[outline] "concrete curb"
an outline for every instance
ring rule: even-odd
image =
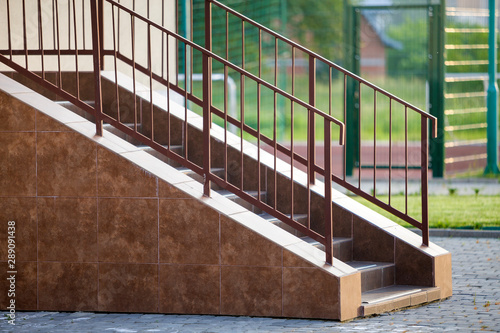
[[[500,238],[500,230],[476,230],[454,229],[434,229],[432,228],[428,230],[431,237],[456,237],[477,238]],[[410,230],[420,235],[421,235],[421,230],[414,228],[410,229]]]

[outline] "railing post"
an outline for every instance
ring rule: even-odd
[[[104,71],[104,28],[103,9],[104,5],[103,4],[103,0],[98,0],[98,12],[99,31],[100,51],[100,69]]]
[[[429,231],[428,208],[428,130],[427,128],[428,124],[427,118],[422,115],[421,118],[421,190],[422,212],[422,226],[421,226],[423,245],[428,246],[429,244]]]
[[[211,145],[210,140],[211,114],[212,82],[212,76],[211,59],[205,52],[203,55],[203,157],[204,191],[204,196],[210,196],[210,181],[211,159]],[[211,8],[212,4],[210,0],[206,0],[205,3],[205,48],[210,51],[212,47],[212,38],[211,34],[212,30],[212,17]]]
[[[307,146],[308,154],[308,180],[310,184],[315,184],[315,173],[314,169],[315,165],[315,153],[316,155],[315,146],[315,115],[312,110],[308,110],[308,136],[307,140],[308,148]],[[313,55],[309,55],[309,104],[314,107],[316,103],[316,60]]]
[[[326,262],[331,265],[333,261],[333,236],[332,213],[332,167],[331,154],[332,150],[331,137],[331,125],[330,120],[324,119],[324,165],[325,207],[324,211],[325,225],[325,242]]]
[[[102,102],[101,79],[101,46],[102,40],[100,39],[102,35],[102,27],[99,23],[100,17],[102,17],[102,13],[99,13],[100,9],[99,4],[103,0],[90,0],[91,8],[92,36],[93,58],[95,103],[94,110],[95,108],[96,135],[102,136],[103,127],[102,114]]]

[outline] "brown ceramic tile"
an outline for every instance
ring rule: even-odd
[[[324,206],[324,198],[316,193],[311,191],[311,229],[321,234],[324,234],[325,229]],[[332,219],[333,221],[333,216]]]
[[[98,147],[98,195],[106,197],[157,197],[157,188],[156,177],[149,174],[123,157],[102,147]]]
[[[115,264],[99,263],[99,295],[98,297],[99,311],[114,312],[158,312],[158,264]]]
[[[361,291],[360,284],[361,274],[357,273],[346,276],[340,278],[340,319],[341,321],[351,319],[361,315],[362,314],[361,303]]]
[[[441,298],[446,298],[452,296],[452,261],[451,257],[453,256],[449,253],[444,255],[438,256],[434,258],[434,265],[435,285],[441,289]]]
[[[37,138],[37,157],[38,195],[45,196],[77,196],[81,197],[96,196],[96,144],[77,133],[69,132],[39,132]]]
[[[0,132],[0,167],[0,181],[1,195],[6,196],[34,196],[36,193],[36,154],[35,133],[16,133]]]
[[[177,200],[161,199],[160,204],[160,262],[165,263],[190,264],[219,264],[219,215],[217,212],[194,199],[181,199]]]
[[[159,179],[158,181],[159,195],[160,198],[175,199],[186,199],[190,197],[189,195],[171,185],[164,181]]]
[[[57,131],[70,132],[71,130],[70,128],[59,122],[51,117],[48,116],[41,112],[37,111],[36,118],[36,130],[40,132],[47,131]]]
[[[361,289],[363,292],[366,291],[381,288],[382,286],[382,269],[369,269],[361,271]]]
[[[51,198],[38,198],[38,258],[42,261],[97,262],[97,203],[95,198],[69,198],[53,197]]]
[[[350,212],[340,207],[335,204],[332,204],[333,226],[333,237],[339,237],[352,238],[352,228],[353,214]]]
[[[396,272],[396,284],[403,285],[415,285],[432,287],[434,285],[433,276],[433,262],[432,257],[404,242],[396,238],[396,252],[395,256]]]
[[[100,198],[98,205],[98,235],[99,257],[99,262],[143,263],[158,263],[158,199],[134,199],[112,198]]]
[[[382,277],[382,283],[383,287],[384,287],[396,284],[395,283],[395,266],[389,266],[383,268]]]
[[[223,265],[272,266],[282,266],[282,249],[277,245],[225,216],[221,215],[221,260]]]
[[[57,96],[54,92],[42,87],[41,85],[34,81],[18,73],[14,73],[13,78],[16,81],[27,87],[32,90],[35,91],[52,100],[56,100]],[[45,72],[45,79],[50,82],[56,84],[56,73],[52,72]],[[40,71],[37,75],[41,75]]]
[[[383,230],[373,225],[358,217],[354,216],[353,225],[353,260],[364,261],[393,262],[394,260],[394,238]]]
[[[97,264],[83,263],[68,263],[46,262],[40,262],[38,265],[38,284],[39,310],[43,310],[48,311],[52,310],[63,311],[95,311],[97,308],[97,293],[98,287]]]
[[[309,268],[315,267],[314,265],[301,258],[297,255],[287,250],[283,250],[283,266],[286,267],[311,267]]]
[[[0,221],[5,224],[0,227],[0,258],[5,261],[7,257],[7,230],[7,221],[15,221],[15,229],[16,259],[19,261],[36,261],[37,255],[36,241],[37,237],[37,229],[36,220],[37,216],[36,203],[36,199],[27,197],[0,197]]]
[[[334,239],[333,250],[333,256],[338,259],[344,262],[352,261],[352,239],[348,239],[350,240],[335,241]]]
[[[34,131],[35,127],[35,110],[31,107],[23,103],[9,94],[0,91],[0,131],[10,131],[14,132],[27,131]]]
[[[15,310],[37,310],[37,262],[22,262],[16,261],[16,265],[15,268],[17,272],[15,275],[15,286],[14,291],[15,295],[9,295],[10,291],[10,280],[6,280],[13,275],[7,273],[7,270],[3,270],[0,274],[0,290],[3,290],[0,294],[0,306],[4,311],[13,298],[15,301]],[[7,262],[0,262],[1,267],[7,267]]]
[[[314,318],[339,319],[340,306],[339,305],[339,280],[334,276],[315,268],[285,268],[283,270],[283,317]]]
[[[237,266],[222,266],[221,281],[221,314],[234,315],[261,316],[282,316],[282,268],[276,267],[259,267]]]
[[[160,280],[159,284],[160,292],[160,300],[159,313],[165,313],[202,314],[220,314],[220,266],[194,265],[160,265]]]
[[[92,72],[62,72],[62,88],[66,91],[75,96],[77,95],[77,89],[80,94],[80,98],[83,100],[94,100],[94,87],[93,83],[94,81],[94,77]],[[78,86],[77,83],[77,76],[78,74]]]

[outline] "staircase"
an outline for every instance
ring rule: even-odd
[[[441,298],[441,288],[421,285],[410,285],[398,283],[402,279],[397,277],[397,268],[394,256],[395,248],[379,248],[380,244],[397,243],[391,237],[365,222],[356,223],[356,230],[345,230],[354,227],[347,225],[346,221],[339,221],[338,229],[334,229],[335,236],[332,241],[332,252],[334,257],[360,272],[361,276],[361,306],[358,314],[365,316],[431,302]],[[324,252],[325,246],[275,217],[215,183],[210,185],[213,191],[245,208],[250,212],[274,225],[279,227]],[[109,124],[104,124],[105,131],[109,132],[136,146],[167,164],[176,168],[178,172],[189,176],[204,185],[203,177],[170,158],[145,145]],[[265,183],[259,188],[255,182],[248,182],[248,187],[244,190],[247,194],[268,205],[273,206],[274,195],[273,184]],[[187,155],[182,139],[182,133],[178,133],[178,137],[170,140],[170,150],[177,154],[199,164],[202,157],[198,149],[194,149]],[[222,160],[213,160],[211,172],[224,179],[228,177],[229,183],[237,183],[241,181],[240,175],[226,175]],[[195,114],[189,111],[187,127],[192,131],[193,138],[201,136],[202,129],[197,127],[197,120],[202,120]],[[115,72],[102,72],[104,92],[115,88]],[[171,123],[183,122],[182,111],[183,107],[171,101]],[[87,113],[66,100],[57,103],[84,117],[88,117]],[[294,219],[305,226],[308,222],[307,210],[294,213]],[[123,98],[133,98],[133,86],[120,86]],[[149,133],[147,122],[137,124],[137,131]],[[314,207],[321,207],[323,204],[319,195],[310,205]],[[355,201],[336,192],[335,196],[356,205]],[[223,148],[223,142],[219,141],[216,135],[212,147]],[[124,77],[120,72],[117,76],[119,82],[131,82],[130,78]],[[212,123],[214,132],[224,133],[223,129]],[[238,141],[240,139],[235,135],[228,133],[228,140]],[[317,208],[311,210],[311,216],[316,216],[322,213]],[[138,105],[150,103],[146,96],[143,100],[139,98]],[[157,141],[166,147],[168,146],[168,138]],[[198,146],[203,143],[195,141],[189,141],[189,146]],[[147,91],[147,87],[136,84],[136,89]],[[166,101],[158,97],[158,105],[166,105]],[[258,168],[267,169],[268,165],[262,162]],[[306,190],[304,184],[296,183],[294,185]],[[111,109],[111,105],[103,104],[104,110]],[[167,116],[168,110],[157,108]],[[177,128],[186,128],[184,124],[177,124]],[[228,155],[241,153],[235,149]],[[376,239],[370,239],[371,234],[377,234]],[[389,242],[379,241],[379,237],[385,238]],[[133,123],[128,123],[129,128],[135,127]],[[313,224],[314,228],[321,229],[318,225]],[[379,215],[371,211],[370,215]],[[248,155],[243,159],[251,159]],[[215,155],[220,152],[214,150]],[[342,206],[338,208],[350,209]]]
[[[325,270],[344,270],[360,274],[360,285],[351,285],[354,294],[361,290],[361,304],[354,305],[358,313],[330,317],[344,320],[422,304],[451,296],[451,263],[449,253],[429,242],[427,214],[427,161],[428,120],[435,124],[435,118],[304,48],[263,27],[216,1],[206,0],[206,45],[202,47],[163,27],[119,2],[106,0],[90,2],[96,28],[98,20],[112,21],[113,32],[109,35],[103,32],[104,26],[92,31],[94,72],[76,74],[76,93],[64,87],[60,68],[55,83],[47,79],[48,73],[31,71],[15,62],[11,51],[2,53],[0,60],[21,74],[15,76],[33,79],[36,83],[32,88],[48,95],[47,91],[57,94],[57,103],[95,124],[98,136],[115,135],[177,170],[171,175],[188,175],[203,186],[205,197],[220,196],[246,209],[246,214],[257,221],[262,219],[300,239],[298,246],[323,255],[324,265],[313,264]],[[408,214],[407,208],[399,210],[362,189],[360,182],[352,184],[346,177],[346,170],[334,172],[332,166],[332,141],[336,140],[349,149],[349,133],[344,133],[344,123],[350,118],[344,99],[344,117],[342,121],[316,107],[315,94],[316,65],[320,62],[326,64],[330,71],[339,71],[344,78],[344,90],[355,89],[361,95],[362,87],[372,89],[375,98],[373,110],[376,117],[378,95],[388,98],[390,108],[396,104],[404,109],[406,125],[410,111],[421,118],[422,222]],[[250,24],[258,28],[260,34],[269,34],[275,40],[291,45],[293,65],[296,51],[304,52],[309,62],[309,102],[297,98],[294,83],[290,91],[278,88],[275,75],[274,83],[266,82],[261,76],[247,71],[244,64],[239,67],[229,61],[227,53],[225,57],[211,52],[211,28],[212,6],[241,20],[241,25]],[[245,123],[245,100],[241,99],[241,118],[232,117],[227,110],[227,83],[230,69],[241,75],[240,94],[245,95],[245,80],[250,80],[256,85],[259,98],[261,90],[267,89],[274,94],[274,105],[261,105],[260,98],[255,111],[260,116],[265,113],[274,114],[274,135],[269,135],[264,132]],[[294,120],[294,107],[307,109],[308,124],[308,156],[301,156],[294,151],[293,138],[289,148],[277,141],[276,96],[288,100]],[[201,95],[171,76],[176,70],[169,71],[170,56],[167,50],[174,46],[199,55],[202,60],[203,78]],[[122,27],[114,25],[117,12],[130,17],[132,31],[136,21],[146,23],[147,51],[141,59],[135,58],[135,32],[132,33],[132,55],[121,53],[115,38]],[[332,189],[333,182],[369,200],[422,230],[423,239]],[[152,44],[155,33],[160,33],[162,62],[161,71],[153,65]],[[215,63],[222,68],[225,83],[222,91],[214,91],[211,78]],[[318,164],[316,123],[323,124],[324,164]],[[224,108],[218,108],[211,102],[215,93],[224,95]],[[93,82],[94,95],[89,87],[81,88],[78,80]],[[112,70],[103,71],[105,57],[111,57]],[[47,55],[60,56],[62,50],[41,50]],[[118,63],[133,72],[130,77],[119,70]],[[240,134],[229,133],[229,125],[235,126]],[[224,124],[220,127],[212,121],[214,115]],[[202,116],[192,112],[191,108],[202,108]],[[154,86],[161,86],[165,94],[155,91]],[[406,178],[408,174],[409,161],[406,155]],[[272,153],[265,152],[263,146],[272,148]],[[374,160],[376,155],[376,134],[374,140]],[[376,167],[372,174],[376,185]],[[362,175],[360,165],[358,182]],[[339,274],[338,285],[343,283]]]

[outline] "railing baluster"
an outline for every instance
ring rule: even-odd
[[[44,53],[43,34],[42,19],[41,4],[41,0],[37,1],[38,22],[39,32],[38,30],[39,42],[39,47],[41,51],[41,61],[42,79],[45,79],[45,70]],[[78,71],[78,66],[77,68],[77,73]]]
[[[374,92],[374,118],[373,127],[374,133],[373,138],[374,142],[373,147],[373,196],[376,197],[376,180],[377,174],[376,176],[377,165],[376,161],[377,145],[376,137],[377,127],[377,93],[375,89]]]
[[[7,16],[8,34],[8,40],[9,54],[9,58],[12,62],[13,57],[12,50],[11,29],[10,14],[10,0],[7,0],[6,6]]]
[[[315,159],[316,155],[315,146],[315,113],[308,109],[308,148],[307,146],[308,154],[308,182],[311,184],[315,184],[315,172],[314,170],[316,161]],[[309,104],[312,106],[316,106],[316,60],[313,56],[309,56]]]
[[[346,104],[347,96],[347,76],[348,75],[344,74],[343,87],[343,120],[344,124],[346,122],[347,112],[347,102]],[[344,131],[344,144],[342,148],[343,152],[343,167],[342,165],[343,171],[343,181],[346,181],[346,154],[347,154],[345,142],[347,137],[346,131]]]
[[[408,110],[406,105],[405,107],[405,118],[404,116],[405,122],[405,214],[408,214]]]
[[[428,124],[427,118],[421,115],[421,182],[422,222],[421,228],[422,232],[423,245],[428,246],[429,244],[429,228],[428,205],[428,132],[427,128]]]
[[[101,79],[100,62],[101,58],[100,53],[101,49],[100,44],[101,43],[100,39],[99,27],[98,23],[97,0],[91,0],[91,8],[92,30],[93,59],[94,82],[95,94],[95,106],[96,136],[102,136],[103,132],[102,109],[102,102]]]
[[[136,81],[136,72],[135,51],[135,17],[131,15],[131,37],[132,59],[132,73],[133,89],[133,93],[134,115],[134,131],[137,132],[138,125],[137,114],[137,102]],[[142,102],[141,105],[142,107]]]
[[[203,150],[203,162],[204,184],[204,195],[208,197],[210,196],[211,148],[210,136],[211,120],[212,76],[211,59],[207,53],[203,53]],[[210,52],[212,48],[212,6],[211,1],[205,1],[205,48]],[[185,121],[187,124],[187,117]]]
[[[22,4],[23,20],[23,45],[25,53],[25,68],[27,69],[29,68],[28,61],[28,51],[27,44],[26,17],[26,9],[25,0],[22,0]]]
[[[115,93],[117,109],[117,121],[119,122],[121,121],[120,108],[119,90],[118,77],[117,55],[116,42],[116,37],[115,16],[115,7],[113,4],[112,9],[112,26],[113,32],[112,30],[113,36],[114,66],[115,88]],[[119,16],[119,11],[117,10],[118,18]]]
[[[80,87],[79,81],[80,75],[78,59],[79,58],[78,47],[77,28],[76,9],[76,5],[75,0],[72,1],[73,7],[73,15],[74,23],[73,21],[74,32],[74,36],[75,42],[74,40],[75,46],[75,63],[76,73],[75,71],[76,79],[76,96],[80,101],[80,91],[79,87]]]
[[[391,204],[391,200],[392,180],[392,98],[390,98],[389,101],[389,182],[388,197],[388,201],[389,207]]]
[[[324,176],[325,196],[324,200],[325,204],[324,211],[325,235],[325,242],[326,262],[331,265],[333,261],[333,236],[332,213],[332,166],[331,153],[332,149],[331,138],[331,124],[329,120],[323,118],[324,124]]]
[[[150,99],[149,103],[150,107],[150,116],[151,136],[150,140],[154,141],[154,117],[153,94],[153,76],[152,61],[152,57],[151,26],[152,25],[148,24],[147,42],[148,48],[148,58],[149,80],[149,95]],[[149,0],[148,2],[148,16],[149,14]]]

